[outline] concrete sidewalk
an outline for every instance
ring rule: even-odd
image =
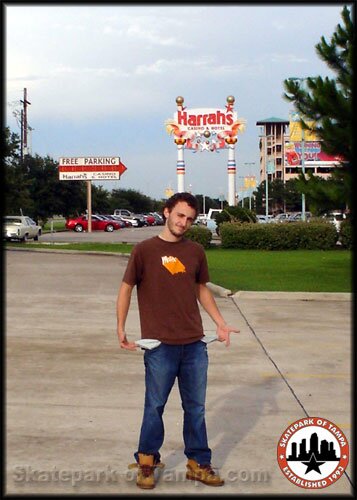
[[[216,341],[208,346],[210,360],[207,402],[207,422],[209,442],[213,452],[213,465],[219,468],[227,483],[219,490],[185,480],[186,459],[183,453],[181,402],[175,385],[165,410],[165,442],[161,452],[166,465],[155,490],[143,491],[136,487],[134,473],[126,468],[133,460],[142,418],[144,387],[143,351],[131,352],[120,350],[116,334],[115,303],[118,289],[127,261],[124,257],[11,251],[5,254],[6,276],[6,443],[6,494],[117,494],[121,495],[154,494],[220,494],[260,494],[264,495],[309,494],[351,494],[351,462],[342,478],[327,488],[317,490],[304,489],[292,484],[281,472],[276,459],[278,441],[284,430],[294,421],[307,416],[322,417],[335,423],[346,434],[353,457],[351,434],[351,294],[309,294],[241,292],[227,297],[217,289],[216,300],[227,322],[240,328],[240,333],[233,336],[230,348]],[[132,340],[141,338],[136,298],[134,294],[127,324],[128,334]],[[214,333],[214,324],[203,310],[202,314],[206,332]]]

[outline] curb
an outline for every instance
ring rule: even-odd
[[[114,256],[118,256],[127,258],[131,257],[129,253],[111,252],[105,252],[78,250],[66,250],[60,249],[32,248],[34,247],[28,248],[21,248],[9,247],[4,250],[11,251],[21,251],[45,253],[76,254],[95,255]]]
[[[279,292],[275,291],[271,292],[265,291],[240,291],[235,293],[232,297],[234,300],[239,299],[250,299],[254,300],[258,299],[267,300],[275,300],[312,301],[352,301],[352,293],[336,292],[285,292],[283,291]]]
[[[207,282],[207,287],[211,290],[213,294],[217,296],[226,298],[232,296],[232,291],[224,288],[211,282]]]

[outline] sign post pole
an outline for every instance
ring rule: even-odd
[[[92,201],[91,184],[92,180],[120,180],[121,175],[128,169],[120,160],[120,157],[115,157],[105,156],[103,157],[63,157],[59,158],[59,180],[77,181],[81,180],[81,181],[85,180],[87,184],[87,206],[88,228],[88,233],[92,233]]]
[[[91,190],[91,180],[88,180],[87,183],[87,201],[88,221],[88,233],[91,233],[92,231],[92,209]]]

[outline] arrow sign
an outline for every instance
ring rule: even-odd
[[[61,157],[59,160],[59,180],[113,180],[120,179],[121,176],[128,168],[121,162],[119,157],[66,157],[68,158]]]
[[[118,171],[119,169],[119,180],[121,176],[127,169],[127,168],[120,160]]]

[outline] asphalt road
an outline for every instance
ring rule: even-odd
[[[186,458],[183,452],[182,429],[182,410],[177,385],[173,389],[164,413],[165,441],[161,451],[165,466],[155,490],[144,492],[135,487],[135,471],[127,469],[137,445],[144,400],[144,371],[142,351],[128,352],[120,349],[116,333],[116,296],[128,259],[118,255],[88,255],[32,250],[20,245],[5,252],[6,290],[6,377],[6,425],[4,491],[9,495],[157,495],[216,495],[217,490],[185,479]],[[271,495],[276,496],[321,494],[346,496],[352,494],[353,449],[349,467],[339,480],[325,489],[304,489],[289,481],[280,470],[277,459],[277,446],[282,432],[294,421],[308,417],[321,417],[338,425],[352,445],[352,377],[351,294],[237,292],[233,297],[216,297],[217,304],[227,322],[240,329],[240,333],[233,336],[229,348],[215,341],[208,346],[210,360],[206,415],[210,447],[213,451],[213,463],[227,482],[219,491],[219,495]],[[134,293],[127,323],[127,334],[132,341],[141,337],[136,293]],[[57,233],[60,238],[92,237],[119,241],[121,231],[113,235],[99,232],[92,234]],[[126,233],[137,237],[157,233],[161,228],[148,228]],[[202,309],[205,332],[212,334],[215,325]]]
[[[78,233],[74,231],[64,231],[43,234],[38,241],[41,243],[51,242],[56,243],[90,242],[113,243],[136,243],[148,238],[159,234],[162,230],[162,226],[150,226],[152,227],[130,228],[126,228],[114,231],[114,232],[97,231]]]
[[[97,231],[78,233],[74,231],[67,231],[48,233],[42,235],[39,239],[39,243],[69,243],[90,242],[113,243],[137,243],[151,237],[159,234],[162,230],[164,226],[149,226],[151,227],[129,228],[121,229],[113,232]],[[219,237],[215,235],[213,237],[212,243],[219,241]]]

